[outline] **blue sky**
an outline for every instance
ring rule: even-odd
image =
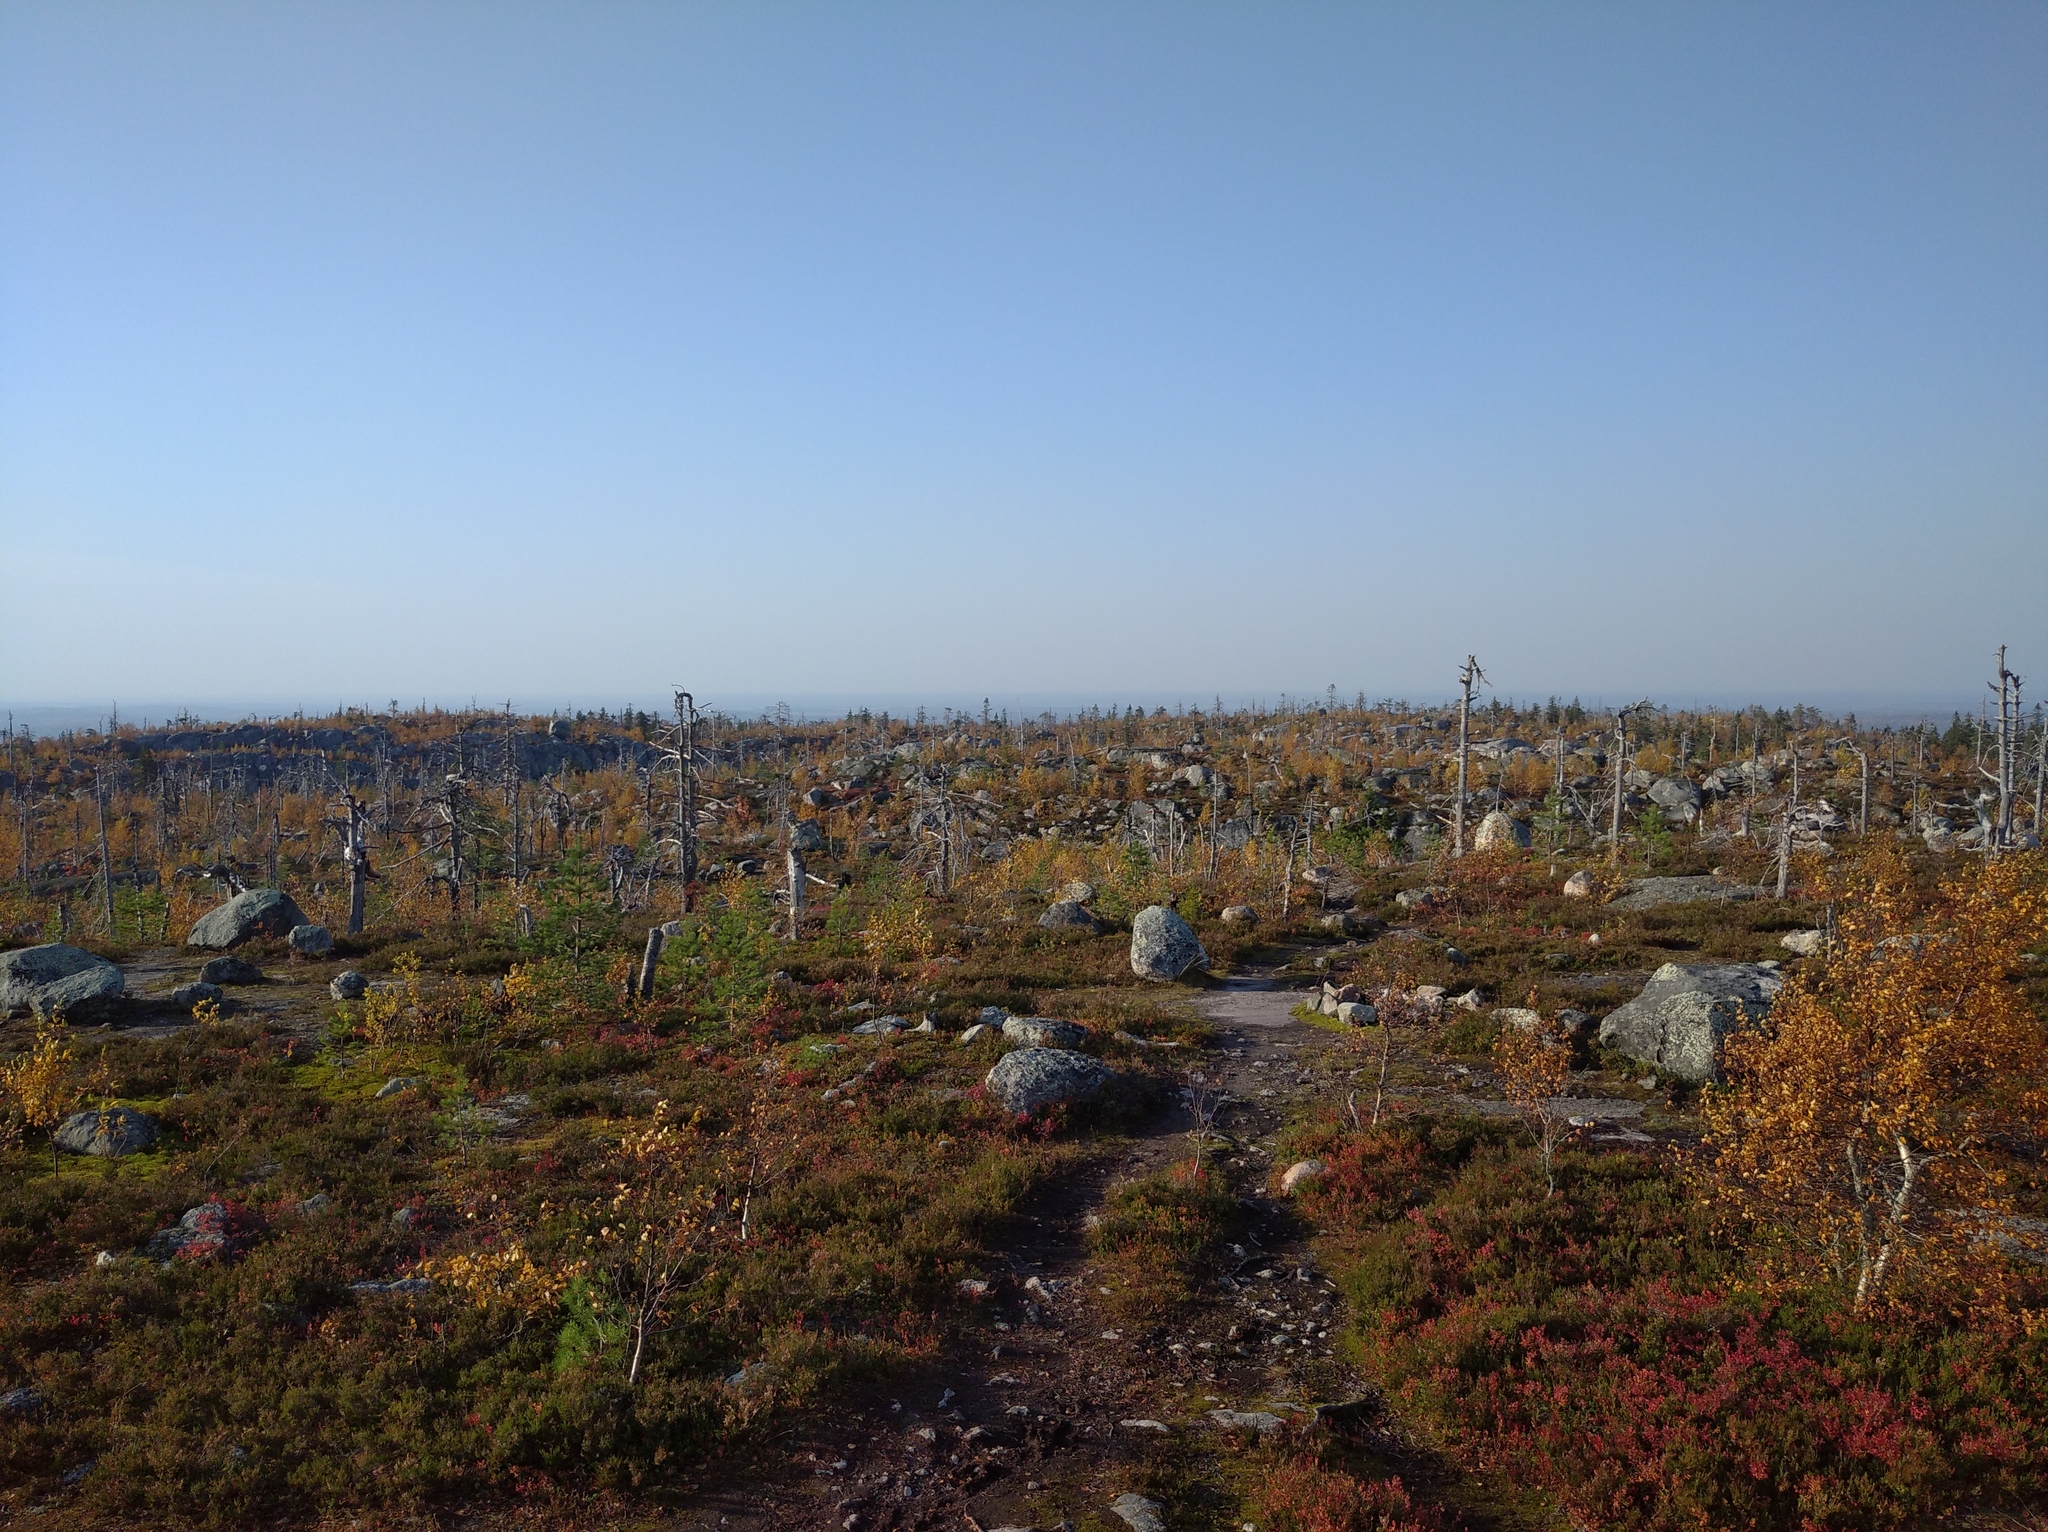
[[[2048,7],[2026,6],[96,5],[0,5],[0,700],[656,699],[675,680],[709,697],[1177,700],[1322,690],[1439,697],[1468,649],[1511,694],[1974,699],[1999,641],[2037,671],[2048,628]]]

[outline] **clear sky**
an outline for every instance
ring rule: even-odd
[[[671,681],[715,698],[1068,696],[1171,701],[1318,690],[1441,697],[1468,649],[1510,695],[1977,697],[1997,642],[2048,681],[2048,5],[762,4],[36,4],[0,3],[0,701],[659,698]]]

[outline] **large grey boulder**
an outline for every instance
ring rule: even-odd
[[[220,950],[230,949],[260,935],[286,937],[296,927],[311,923],[287,894],[275,889],[253,889],[234,898],[205,915],[195,924],[187,940],[187,945]]]
[[[1064,931],[1076,931],[1097,935],[1104,927],[1079,901],[1062,899],[1051,904],[1040,916],[1038,923],[1044,929]]]
[[[1097,1060],[1080,1053],[1052,1047],[1026,1047],[1005,1055],[990,1071],[984,1083],[1006,1111],[1025,1114],[1046,1106],[1061,1105],[1089,1099],[1099,1094],[1113,1078],[1112,1072]]]
[[[120,1157],[148,1149],[155,1144],[160,1130],[156,1121],[140,1111],[123,1106],[73,1112],[52,1135],[58,1147],[72,1152],[100,1157]]]
[[[1008,1016],[1001,1023],[1001,1032],[1006,1039],[1025,1047],[1050,1047],[1074,1049],[1084,1045],[1090,1035],[1087,1028],[1073,1022],[1045,1017],[1024,1017]]]
[[[1474,849],[1482,851],[1499,848],[1527,848],[1531,842],[1530,829],[1500,809],[1494,809],[1485,815],[1476,830],[1473,843]]]
[[[84,950],[64,944],[47,944],[0,954],[0,1017],[31,1013],[43,1018],[62,1012],[78,1020],[108,1009],[123,995],[124,981],[120,968],[105,959]]]
[[[1756,899],[1761,891],[1756,887],[1731,881],[1711,875],[1643,878],[1630,883],[1629,891],[1610,902],[1613,908],[1628,910],[1645,910],[1668,905],[1702,902],[1732,902]]]
[[[1176,912],[1164,906],[1154,905],[1140,911],[1133,922],[1130,958],[1132,970],[1138,977],[1161,982],[1176,980],[1192,968],[1206,968],[1208,957],[1194,932]]]
[[[1671,818],[1688,823],[1698,817],[1703,799],[1700,788],[1683,777],[1667,776],[1654,781],[1648,789],[1648,798]]]
[[[1665,964],[1654,972],[1639,996],[1609,1014],[1599,1027],[1598,1042],[1679,1079],[1700,1083],[1717,1076],[1722,1039],[1737,1029],[1763,1020],[1783,982],[1775,964],[1696,965]]]

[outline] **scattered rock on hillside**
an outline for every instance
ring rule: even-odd
[[[1590,871],[1582,870],[1573,873],[1565,882],[1562,891],[1566,897],[1579,898],[1592,898],[1597,897],[1599,890],[1598,882]]]
[[[187,945],[215,949],[230,949],[261,935],[285,938],[295,927],[310,924],[303,913],[289,896],[276,889],[253,889],[239,895],[202,917],[194,926],[187,939]]]
[[[1324,930],[1344,936],[1356,936],[1369,934],[1375,926],[1373,922],[1351,910],[1329,912],[1323,915],[1319,923]]]
[[[1672,819],[1688,823],[1698,817],[1703,799],[1701,789],[1683,777],[1668,776],[1655,781],[1648,789],[1648,798]]]
[[[1780,945],[1795,956],[1808,957],[1817,955],[1824,950],[1826,942],[1826,932],[1817,929],[1788,932],[1781,937]]]
[[[1317,1179],[1326,1173],[1327,1167],[1323,1160],[1311,1158],[1293,1164],[1283,1173],[1280,1184],[1281,1194],[1291,1196],[1302,1186]]]
[[[824,850],[826,846],[826,837],[822,826],[815,820],[803,819],[798,821],[791,827],[790,846],[800,854],[809,854]]]
[[[1074,880],[1067,883],[1061,891],[1060,897],[1062,901],[1080,904],[1085,904],[1095,899],[1097,891],[1093,885],[1083,880]]]
[[[291,929],[288,936],[288,942],[295,955],[310,957],[327,956],[333,949],[333,939],[326,927],[315,924],[302,924]]]
[[[1594,1030],[1595,1024],[1594,1018],[1585,1011],[1570,1007],[1560,1010],[1557,1017],[1557,1024],[1567,1036],[1576,1038],[1586,1035]]]
[[[178,986],[159,997],[163,1002],[179,1010],[189,1011],[200,1004],[209,1003],[217,1006],[223,1003],[225,996],[219,985],[203,980],[197,980]]]
[[[369,986],[367,979],[360,972],[350,969],[336,975],[329,985],[329,996],[336,1001],[353,1001],[361,998],[368,992]]]
[[[892,1035],[906,1030],[910,1024],[905,1017],[894,1015],[885,1015],[862,1022],[849,1029],[852,1035],[874,1036],[879,1035]]]
[[[1258,919],[1256,909],[1247,905],[1232,905],[1224,908],[1221,913],[1221,919],[1225,924],[1236,925],[1254,925]]]
[[[1002,1035],[1007,1039],[1029,1048],[1044,1047],[1074,1049],[1084,1045],[1091,1035],[1087,1028],[1073,1022],[1045,1017],[1008,1017],[1001,1024]]]
[[[77,1020],[110,1009],[122,996],[126,983],[119,968],[105,959],[77,947],[56,943],[19,949],[0,956],[0,1017],[31,1013],[43,1018],[61,1011]]]
[[[987,1075],[985,1085],[1008,1112],[1028,1113],[1045,1106],[1058,1105],[1089,1099],[1101,1092],[1112,1079],[1112,1072],[1097,1060],[1083,1054],[1053,1047],[1021,1048],[1004,1056]]]
[[[1442,892],[1439,888],[1426,888],[1401,890],[1395,896],[1395,901],[1402,909],[1411,911],[1430,908],[1436,905]]]
[[[264,975],[256,965],[238,957],[224,956],[207,961],[201,970],[201,982],[216,985],[241,986],[264,983]]]
[[[1190,969],[1205,967],[1209,959],[1194,932],[1176,912],[1164,906],[1154,905],[1140,911],[1133,923],[1130,959],[1132,970],[1140,978],[1162,982],[1178,979]]]
[[[1077,901],[1063,899],[1050,905],[1040,916],[1038,923],[1042,928],[1053,930],[1078,931],[1097,935],[1103,928],[1100,921]]]
[[[966,1028],[959,1036],[957,1040],[959,1044],[968,1044],[980,1041],[982,1038],[994,1035],[995,1029],[984,1023],[976,1023]]]
[[[1162,1507],[1159,1503],[1133,1493],[1124,1493],[1110,1502],[1109,1508],[1119,1518],[1125,1522],[1132,1532],[1167,1532]]]
[[[1503,848],[1527,848],[1531,843],[1530,829],[1500,809],[1494,809],[1485,815],[1476,830],[1473,843],[1474,849],[1480,851]]]
[[[411,1076],[391,1077],[376,1093],[373,1099],[383,1100],[406,1091],[425,1087],[428,1083],[425,1077]]]
[[[1782,980],[1773,964],[1690,965],[1666,964],[1654,972],[1640,995],[1608,1015],[1599,1028],[1599,1042],[1677,1078],[1697,1083],[1713,1078],[1719,1070],[1721,1039],[1738,1028],[1761,1021],[1779,990]]]
[[[154,1234],[145,1246],[145,1253],[158,1260],[201,1260],[222,1257],[233,1253],[235,1231],[233,1214],[226,1204],[215,1200],[187,1210],[177,1225]]]
[[[116,1158],[147,1150],[155,1144],[159,1135],[159,1124],[148,1115],[127,1106],[79,1111],[67,1117],[52,1135],[57,1146],[70,1152],[106,1158]]]
[[[1519,1030],[1532,1032],[1539,1031],[1542,1026],[1542,1017],[1538,1011],[1525,1008],[1512,1007],[1495,1009],[1493,1017],[1504,1026],[1511,1026]]]
[[[1376,1026],[1379,1020],[1377,1009],[1373,1005],[1360,1001],[1345,1001],[1337,1004],[1335,1018],[1349,1026],[1357,1027]]]
[[[1706,902],[1732,902],[1750,900],[1759,896],[1760,890],[1754,886],[1737,883],[1709,874],[1694,876],[1654,877],[1635,880],[1629,886],[1629,891],[1612,901],[1612,907],[1627,910],[1644,910],[1675,904]]]

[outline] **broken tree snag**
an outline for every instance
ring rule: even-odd
[[[1474,656],[1470,654],[1460,672],[1461,686],[1457,759],[1457,779],[1453,821],[1453,856],[1462,857],[1465,851],[1465,825],[1467,801],[1467,778],[1469,751],[1469,714],[1475,683],[1484,684],[1486,679]]]
[[[786,853],[786,867],[789,887],[790,911],[789,939],[795,940],[799,938],[803,913],[806,877],[805,865],[801,854],[792,846]]]
[[[665,939],[662,928],[657,925],[648,931],[640,970],[635,988],[639,999],[648,1000],[653,998],[656,973]]]
[[[1627,723],[1631,715],[1649,710],[1652,704],[1647,699],[1616,710],[1614,780],[1610,834],[1610,864],[1618,864],[1620,858],[1622,818],[1626,769]]]

